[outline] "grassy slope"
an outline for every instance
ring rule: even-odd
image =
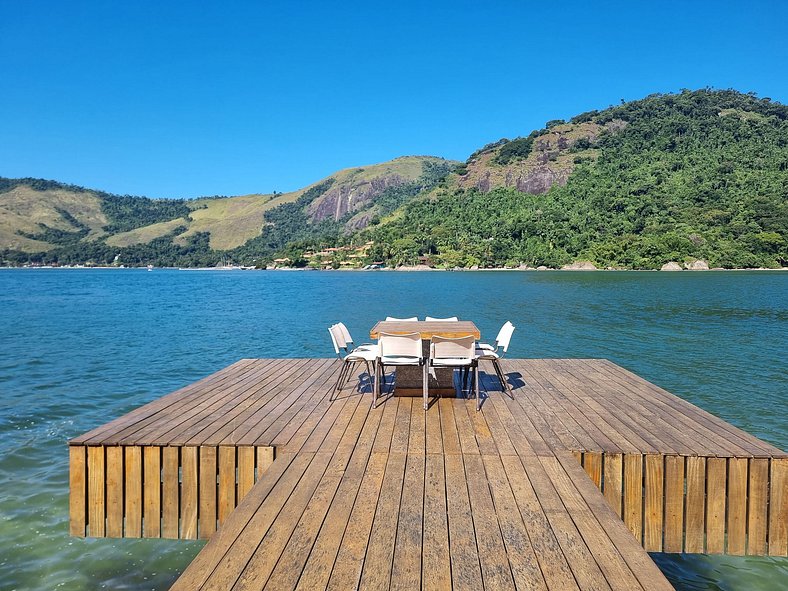
[[[125,247],[140,244],[145,244],[157,238],[167,235],[180,226],[187,226],[190,222],[184,218],[178,218],[176,219],[149,225],[126,232],[118,233],[107,238],[106,243],[112,246]]]
[[[187,238],[199,232],[208,232],[210,236],[210,247],[217,250],[228,250],[241,245],[260,234],[263,224],[263,215],[266,211],[284,203],[294,202],[308,189],[326,180],[322,179],[299,190],[275,196],[258,194],[220,199],[199,200],[194,202],[195,207],[206,205],[205,209],[196,209],[192,212],[188,230],[176,239],[177,243],[184,244]],[[396,174],[409,180],[416,180],[422,173],[422,163],[428,159],[441,160],[433,157],[405,156],[381,164],[343,169],[326,178],[335,178],[333,189],[346,185],[356,185],[366,183],[378,177]],[[156,237],[151,233],[151,239]]]
[[[40,224],[44,224],[52,228],[68,231],[78,230],[61,215],[58,209],[65,210],[82,223],[90,228],[89,239],[98,237],[104,234],[102,227],[108,223],[106,217],[102,211],[100,199],[90,192],[74,192],[60,189],[56,190],[36,191],[26,186],[21,186],[0,194],[0,248],[11,248],[32,252],[38,252],[50,249],[51,245],[19,235],[18,231],[33,234],[41,232]]]

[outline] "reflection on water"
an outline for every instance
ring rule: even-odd
[[[788,353],[788,273],[492,273],[343,273],[199,272],[116,270],[0,270],[0,481],[4,482],[0,499],[0,589],[166,589],[202,546],[202,542],[151,540],[89,540],[68,538],[67,439],[244,357],[285,356],[327,357],[333,353],[325,328],[335,321],[344,320],[358,341],[365,340],[370,327],[383,316],[458,316],[474,320],[489,340],[507,318],[517,326],[510,353],[514,357],[606,357],[781,448],[788,448],[788,426],[785,419],[788,385],[784,366]],[[770,590],[786,586],[788,559],[654,555],[654,559],[679,590]]]

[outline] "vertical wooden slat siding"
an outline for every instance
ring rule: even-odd
[[[788,459],[774,458],[771,462],[771,477],[770,488],[771,494],[769,516],[769,534],[768,538],[769,556],[788,556]]]
[[[255,448],[251,446],[241,446],[237,448],[238,450],[238,487],[237,498],[239,503],[251,489],[255,481]]]
[[[181,539],[197,539],[198,525],[198,448],[193,446],[186,446],[181,449],[181,475],[180,534]]]
[[[645,472],[644,547],[647,551],[656,552],[662,552],[664,514],[663,510],[664,502],[664,459],[662,455],[648,454],[645,457]]]
[[[583,466],[586,472],[598,488],[601,488],[602,478],[602,468],[603,464],[602,459],[602,453],[598,452],[585,452],[583,456]]]
[[[215,378],[184,389],[69,441],[70,533],[75,536],[210,538],[207,546],[173,589],[218,588],[344,589],[365,586],[452,589],[493,587],[547,591],[597,588],[612,591],[669,591],[670,586],[644,551],[786,556],[788,552],[788,459],[785,453],[609,362],[597,360],[509,360],[502,364],[514,387],[514,400],[508,397],[490,371],[482,372],[482,409],[468,396],[436,398],[425,413],[418,399],[392,396],[390,380],[378,407],[372,407],[369,392],[346,388],[335,402],[328,398],[339,365],[329,360],[247,360]]]
[[[105,447],[91,446],[87,450],[88,468],[88,526],[91,537],[105,537]]]
[[[69,509],[70,521],[69,528],[71,536],[85,537],[86,533],[87,472],[86,467],[86,447],[81,445],[70,445],[69,450]]]
[[[262,476],[274,460],[274,447],[257,447],[256,470],[256,478],[258,479],[262,477]]]
[[[624,454],[624,497],[623,516],[625,524],[640,544],[643,539],[643,516],[644,494],[643,469],[643,456],[639,454]]]
[[[726,472],[727,462],[725,458],[707,458],[707,477],[706,548],[708,553],[720,554],[724,552],[725,544],[726,493]]]
[[[179,499],[180,485],[179,472],[180,456],[178,447],[166,446],[163,450],[162,491],[162,537],[172,539],[179,539]]]
[[[218,521],[220,525],[235,508],[236,480],[236,448],[231,446],[220,446],[218,458],[219,462],[218,516]]]
[[[200,539],[208,539],[216,530],[217,500],[217,447],[199,447],[199,520],[198,518],[199,528],[198,534]]]
[[[141,537],[142,533],[142,449],[136,446],[124,447],[125,465],[125,500],[124,504],[125,514],[125,537]]]
[[[620,518],[622,515],[623,477],[623,463],[622,454],[617,454],[604,454],[604,495],[608,502]]]
[[[748,534],[747,555],[766,555],[767,549],[768,488],[769,466],[768,459],[755,458],[750,461],[749,481],[748,516]]]
[[[694,456],[686,458],[686,486],[685,525],[686,531],[684,551],[690,553],[704,553],[705,531],[706,487],[706,458]]]
[[[123,448],[116,446],[106,447],[106,537],[123,537]]]
[[[161,536],[161,448],[157,446],[146,446],[143,451],[143,537],[150,538],[156,538]]]
[[[684,457],[671,455],[665,457],[665,500],[664,531],[663,552],[681,552],[683,548],[683,535],[684,531],[683,523],[684,487],[685,482],[684,469]]]
[[[728,498],[727,521],[727,553],[731,555],[744,555],[746,551],[747,499],[748,458],[729,458],[728,463]]]

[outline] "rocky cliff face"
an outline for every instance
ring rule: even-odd
[[[498,162],[499,155],[508,142],[498,142],[488,149],[484,149],[473,156],[467,164],[467,172],[458,178],[458,183],[461,188],[474,188],[483,192],[488,192],[497,187],[511,187],[525,193],[536,194],[546,193],[555,183],[561,186],[566,183],[576,164],[584,159],[595,159],[598,155],[594,145],[602,133],[615,133],[627,125],[625,121],[614,120],[604,125],[589,122],[578,124],[562,124],[553,127],[542,135],[534,139],[530,152],[524,157],[513,159],[504,164]]]
[[[367,179],[361,179],[338,186],[329,190],[309,205],[307,212],[311,222],[316,223],[326,219],[340,220],[347,214],[369,206],[376,198],[387,189],[405,184],[409,180],[395,173]],[[354,225],[358,228],[366,226],[368,219],[363,219],[361,215]]]

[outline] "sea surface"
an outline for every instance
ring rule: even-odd
[[[782,449],[788,449],[788,273],[784,272],[448,272],[436,273],[348,272],[290,272],[56,269],[20,270],[0,270],[0,589],[167,589],[201,548],[202,542],[70,538],[68,534],[68,487],[67,440],[155,398],[213,372],[241,358],[279,356],[332,357],[327,325],[344,320],[358,342],[365,341],[374,322],[385,316],[457,316],[474,321],[490,341],[507,318],[517,326],[510,352],[512,357],[605,357]],[[788,559],[653,554],[654,558],[678,590],[758,591],[788,588]]]

